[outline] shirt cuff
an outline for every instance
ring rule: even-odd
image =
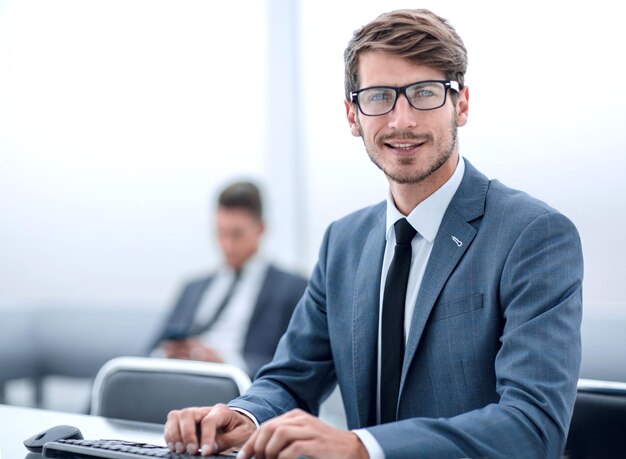
[[[231,407],[229,406],[230,409],[234,411],[238,412],[244,415],[253,421],[257,429],[258,427],[259,429],[259,423],[255,417],[251,413],[246,410],[239,408],[235,407]]]
[[[365,429],[356,429],[351,431],[357,435],[365,447],[369,455],[369,459],[385,459],[384,453],[381,447],[372,434]]]

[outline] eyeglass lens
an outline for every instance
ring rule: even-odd
[[[447,89],[443,82],[424,82],[422,83],[417,83],[406,88],[404,90],[390,87],[381,87],[365,89],[358,93],[358,102],[362,112],[367,115],[380,115],[390,112],[394,107],[398,96],[398,92],[403,92],[412,106],[417,109],[422,110],[429,110],[441,107],[445,102]]]

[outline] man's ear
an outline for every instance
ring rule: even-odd
[[[457,126],[459,127],[464,126],[467,122],[468,118],[469,104],[469,88],[465,85],[460,91],[458,95],[456,104],[457,116]]]
[[[357,115],[358,117],[357,109],[356,105],[346,100],[344,102],[346,110],[346,115],[350,128],[352,135],[356,137],[361,137],[361,132],[358,123]]]

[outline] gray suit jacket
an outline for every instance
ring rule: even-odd
[[[306,287],[307,281],[302,277],[279,269],[273,265],[269,265],[250,321],[251,325],[246,333],[242,355],[246,363],[249,375],[253,377],[261,366],[269,362],[272,358],[279,340],[286,329],[294,309]],[[185,285],[174,307],[167,318],[160,333],[153,345],[152,349],[169,336],[188,332],[194,320],[195,314],[205,292],[214,278],[214,273],[205,277],[192,281]]]
[[[358,211],[332,224],[325,234],[316,268],[271,364],[264,367],[248,393],[230,403],[251,412],[260,422],[297,407],[316,413],[320,403],[337,381],[341,389],[349,428],[367,428],[380,444],[387,459],[400,458],[514,457],[553,458],[562,454],[574,403],[581,356],[580,328],[582,309],[583,262],[579,236],[571,221],[540,201],[486,178],[466,161],[465,175],[446,212],[436,238],[415,307],[405,354],[397,412],[399,422],[375,425],[376,358],[381,269],[385,239],[385,203]]]

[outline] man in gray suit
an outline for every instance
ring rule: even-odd
[[[216,271],[189,282],[185,285],[174,307],[167,318],[152,348],[157,350],[152,354],[172,358],[231,363],[245,370],[252,378],[260,367],[271,360],[279,340],[287,327],[294,308],[306,288],[306,278],[280,269],[259,254],[261,239],[264,231],[261,196],[258,187],[250,182],[236,182],[225,188],[219,195],[215,217],[219,245],[223,256],[223,264]]]
[[[574,402],[581,355],[580,333],[583,265],[579,235],[570,221],[548,205],[485,176],[458,154],[457,129],[468,121],[469,91],[464,82],[467,60],[465,47],[454,29],[445,20],[426,10],[402,10],[383,15],[356,31],[345,52],[346,76],[346,114],[353,135],[361,137],[370,158],[387,176],[390,192],[385,202],[353,213],[331,224],[323,240],[318,263],[272,362],[263,368],[248,393],[228,404],[170,412],[164,432],[169,448],[205,454],[236,446],[241,458],[409,458],[510,457],[558,458],[563,451]],[[320,403],[336,382],[340,386],[350,431],[335,430],[315,417]]]

